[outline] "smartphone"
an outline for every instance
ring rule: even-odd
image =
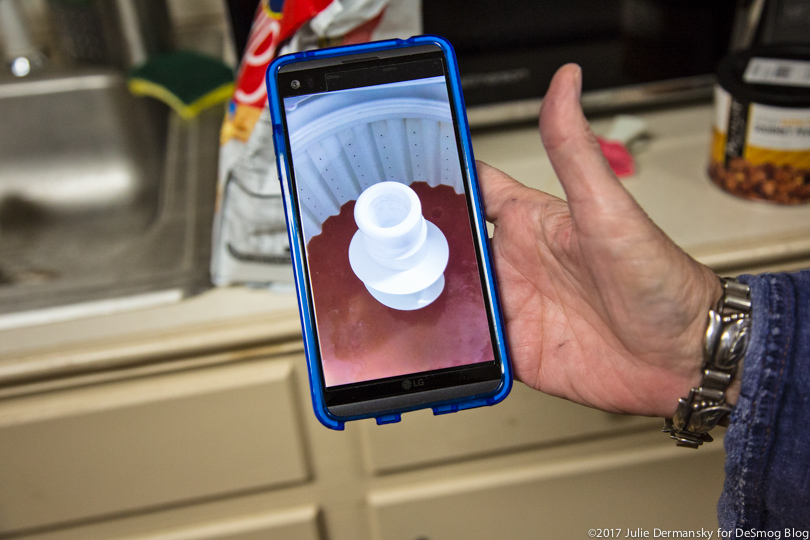
[[[449,42],[436,36],[419,36],[404,40],[383,41],[279,56],[267,69],[267,84],[278,170],[283,195],[315,415],[328,428],[343,429],[345,421],[374,417],[379,425],[399,421],[403,412],[431,407],[436,415],[500,402],[510,392],[512,377],[455,56]]]

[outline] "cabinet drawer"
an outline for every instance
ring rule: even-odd
[[[442,481],[377,490],[369,495],[374,538],[381,540],[490,540],[494,538],[535,540],[539,538],[580,540],[586,538],[590,529],[622,528],[620,537],[624,539],[627,528],[648,530],[650,538],[654,538],[655,530],[717,530],[716,507],[724,480],[724,455],[721,444],[695,451],[675,447],[673,441],[665,440],[659,444],[640,449],[627,449],[575,459],[557,461],[452,478]]]
[[[0,533],[123,513],[226,494],[303,482],[308,476],[295,399],[292,363],[266,360],[138,379],[0,402],[0,518]]]
[[[404,468],[489,454],[496,452],[565,443],[600,435],[635,431],[647,427],[662,426],[660,419],[609,414],[540,393],[516,382],[513,390],[504,402],[497,405],[434,417],[430,410],[406,414],[399,424],[378,426],[372,421],[364,421],[360,429],[364,443],[366,463],[370,471],[380,473]]]
[[[317,540],[321,539],[317,520],[318,516],[317,507],[304,507],[284,510],[278,510],[261,514],[235,517],[196,525],[191,527],[153,531],[140,535],[126,535],[126,540]]]
[[[214,516],[206,512],[212,507],[204,504],[152,514],[143,514],[118,520],[104,521],[83,526],[45,531],[41,533],[25,534],[21,537],[13,535],[9,538],[23,538],[27,540],[324,540],[322,524],[318,507],[314,505],[307,505],[257,510],[242,512],[238,510],[222,513],[214,509]]]

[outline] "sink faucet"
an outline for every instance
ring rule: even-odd
[[[19,0],[0,0],[0,33],[2,37],[2,46],[5,61],[12,74],[18,77],[23,77],[43,66],[47,60],[44,53],[35,46],[25,19],[20,12]]]

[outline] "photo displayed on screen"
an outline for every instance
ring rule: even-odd
[[[445,80],[442,76],[286,98],[284,102],[316,322],[326,387],[331,387],[494,360],[494,355]]]

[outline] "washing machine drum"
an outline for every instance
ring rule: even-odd
[[[307,116],[311,119],[290,134],[298,193],[306,243],[320,232],[323,223],[329,217],[338,214],[345,203],[357,199],[365,189],[379,182],[394,181],[409,185],[415,182],[424,182],[431,186],[450,185],[458,194],[463,193],[463,184],[450,111],[445,101],[422,98],[389,98],[359,103],[334,110],[324,115],[319,115],[316,105]]]

